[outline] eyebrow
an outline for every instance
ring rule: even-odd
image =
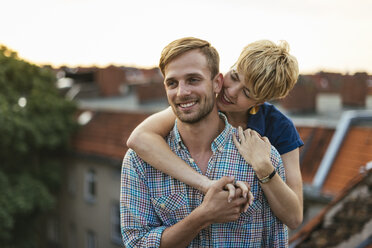
[[[193,77],[197,77],[204,78],[202,74],[198,73],[189,73],[185,75],[186,78]],[[176,80],[175,77],[168,77],[170,78],[165,78],[166,83],[168,80]]]
[[[199,73],[190,73],[185,75],[187,76],[185,77],[202,77],[203,79],[203,75]]]

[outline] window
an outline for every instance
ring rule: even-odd
[[[97,248],[97,242],[95,233],[92,231],[87,231],[86,240],[86,248]]]
[[[96,191],[96,177],[95,172],[94,170],[90,170],[86,173],[85,178],[85,198],[88,202],[92,203],[95,202],[97,192]]]
[[[112,241],[116,244],[121,245],[122,243],[121,235],[120,218],[120,206],[118,202],[117,202],[113,204],[111,210],[111,235]]]

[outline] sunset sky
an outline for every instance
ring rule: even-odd
[[[162,48],[172,40],[187,36],[192,36],[208,40],[219,50],[221,58],[221,71],[225,72],[236,60],[241,50],[246,44],[261,39],[269,39],[273,41],[287,40],[291,47],[291,53],[298,58],[301,73],[312,73],[320,70],[347,73],[353,73],[357,71],[366,71],[372,74],[372,0],[263,0],[259,1],[245,0],[72,0],[2,0],[0,18],[0,43],[18,52],[20,57],[38,64],[81,66],[106,66],[110,64],[145,67],[157,66],[158,61]]]

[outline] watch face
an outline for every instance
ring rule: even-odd
[[[266,178],[262,180],[261,179],[261,183],[265,183],[269,181],[270,179],[271,178]]]

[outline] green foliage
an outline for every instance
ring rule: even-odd
[[[68,147],[70,136],[76,127],[73,115],[76,109],[75,104],[62,97],[55,85],[56,78],[51,70],[34,65],[20,59],[15,52],[3,46],[0,46],[0,197],[0,247],[39,247],[38,238],[34,236],[38,221],[43,215],[52,208],[55,202],[55,195],[59,186],[61,166],[59,160]]]

